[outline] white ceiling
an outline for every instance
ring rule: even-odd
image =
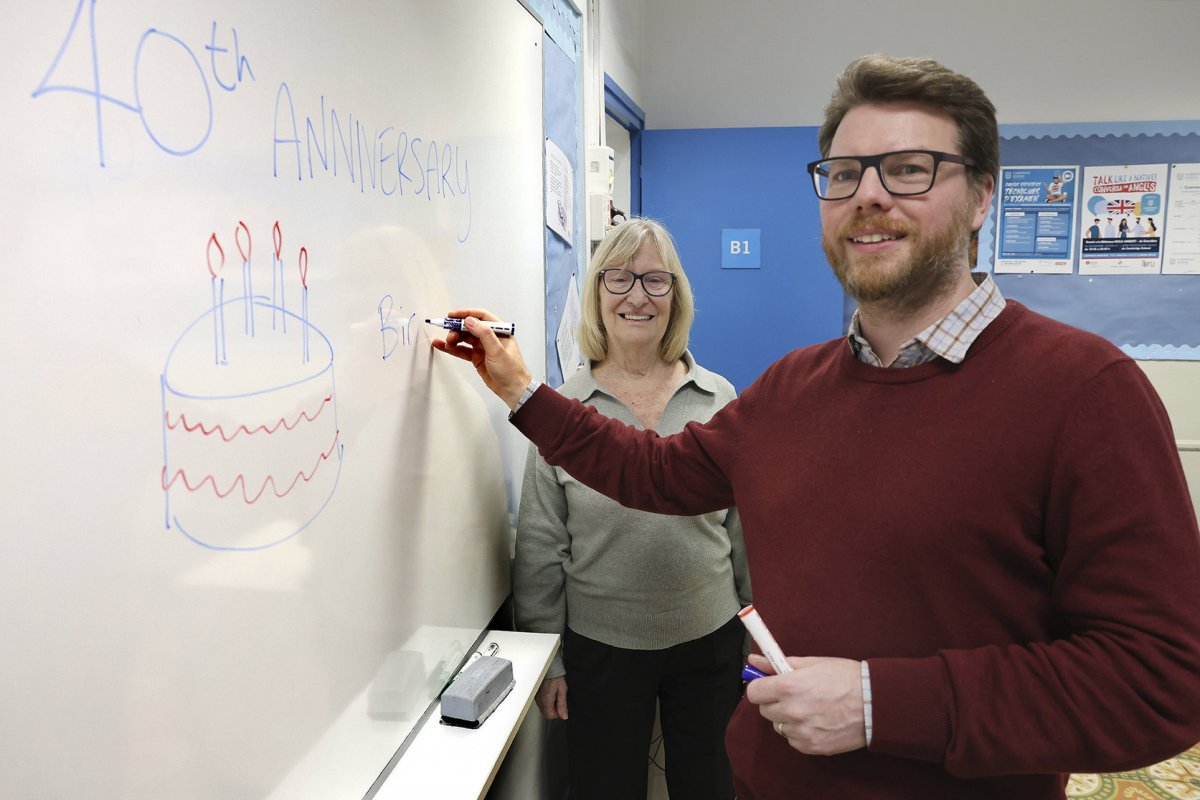
[[[1200,119],[1200,0],[896,0],[886,3],[875,0],[602,0],[603,66],[646,112],[648,128],[735,127],[817,125],[838,71],[853,58],[868,52],[930,56],[977,79],[996,103],[1002,123]]]

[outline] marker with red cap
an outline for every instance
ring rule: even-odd
[[[767,628],[753,605],[749,605],[741,610],[738,614],[739,618],[748,630],[764,655],[774,669],[776,674],[783,674],[792,671],[781,649]]]

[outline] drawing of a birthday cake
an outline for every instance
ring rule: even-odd
[[[332,348],[327,338],[303,316],[295,315],[260,295],[218,301],[185,329],[169,352],[162,375],[164,461],[161,480],[166,502],[166,525],[202,545],[218,549],[251,550],[277,545],[305,529],[321,512],[336,489],[341,466],[341,447],[337,417]]]

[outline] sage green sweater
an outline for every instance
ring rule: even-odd
[[[525,471],[517,531],[513,586],[517,626],[520,630],[563,634],[568,626],[578,634],[619,648],[651,650],[661,649],[705,636],[730,620],[750,599],[750,584],[738,514],[734,508],[693,517],[661,515],[628,509],[579,483],[562,469],[551,467],[531,448]],[[676,433],[690,420],[705,421],[736,396],[729,381],[697,365],[690,353],[685,353],[686,377],[665,408],[656,429],[661,436]],[[641,428],[632,412],[596,382],[586,364],[559,389],[563,395],[581,400],[606,415]],[[565,675],[561,649],[547,673],[548,678]]]

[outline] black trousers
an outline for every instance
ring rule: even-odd
[[[718,630],[699,639],[660,650],[636,650],[614,647],[582,636],[567,628],[564,655],[567,685],[570,800],[642,800],[646,797],[648,758],[657,700],[665,750],[667,787],[672,800],[732,800],[732,779],[724,744],[725,728],[742,694],[741,671],[745,631],[735,616]]]

